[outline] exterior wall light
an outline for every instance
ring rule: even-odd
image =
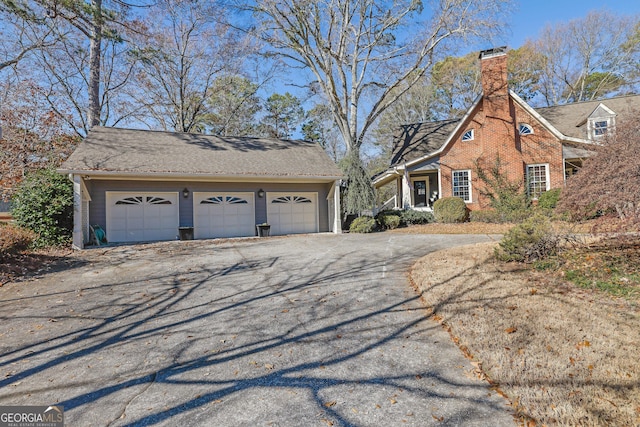
[[[186,188],[184,188],[182,192],[182,194],[184,198],[188,198],[190,193],[188,189]]]
[[[265,195],[265,191],[263,189],[259,189],[257,193],[257,194],[259,198],[263,198]]]

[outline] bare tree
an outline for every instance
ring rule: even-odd
[[[39,51],[34,60],[39,70],[42,90],[40,94],[49,104],[51,109],[70,125],[78,135],[84,135],[95,125],[114,126],[127,121],[140,107],[129,99],[125,90],[131,79],[135,63],[129,54],[128,46],[119,39],[106,39],[101,44],[100,71],[97,76],[90,73],[92,54],[86,47],[85,39],[76,33],[68,31],[63,43],[57,44],[56,49],[46,49]],[[98,86],[93,83],[95,77],[99,77]],[[91,88],[96,86],[99,90],[96,95]],[[60,23],[58,27],[63,28],[65,23]]]
[[[274,49],[274,53],[294,64],[310,69],[328,103],[337,126],[348,149],[348,157],[353,164],[349,169],[352,174],[365,174],[360,158],[360,149],[367,133],[378,117],[427,72],[443,52],[454,47],[455,42],[498,31],[503,25],[498,18],[509,4],[509,0],[454,0],[427,3],[433,8],[425,11],[421,2],[414,0],[383,2],[368,0],[259,0],[253,9],[261,21],[260,34]],[[365,187],[350,185],[345,199],[347,211],[354,212],[369,208],[373,199],[373,193],[367,179],[350,175],[351,184],[362,183]]]
[[[121,31],[131,28],[126,18],[130,5],[118,0],[113,0],[107,5],[103,4],[103,0],[72,0],[63,2],[43,0],[0,0],[2,9],[17,19],[30,23],[34,34],[50,34],[56,39],[56,44],[46,49],[38,49],[43,72],[50,83],[46,93],[48,99],[66,97],[67,104],[77,110],[86,98],[85,110],[80,111],[74,127],[81,136],[93,126],[106,123],[103,113],[106,106],[102,104],[105,98],[103,90],[103,60],[105,40],[121,42]],[[75,88],[83,85],[84,97]],[[73,68],[77,69],[77,73],[69,71]],[[66,55],[65,61],[59,60]],[[65,113],[59,116],[65,118]]]
[[[640,30],[638,17],[619,16],[605,11],[592,11],[585,17],[545,28],[536,44],[536,49],[544,58],[542,65],[541,91],[548,105],[597,99],[636,83],[627,79],[628,71],[637,63],[640,50],[636,41]]]
[[[51,29],[41,32],[33,31],[31,22],[13,14],[9,11],[0,3],[0,71],[10,67],[14,67],[31,53],[40,49],[45,49],[51,47],[55,41],[53,38]]]
[[[315,142],[322,146],[330,157],[337,163],[345,156],[345,148],[341,138],[335,127],[333,117],[327,105],[323,104],[317,104],[306,113],[306,120],[301,129],[305,140]]]
[[[404,92],[396,102],[381,114],[373,132],[374,144],[380,148],[388,161],[391,156],[394,135],[397,131],[399,125],[451,119],[460,117],[466,112],[481,93],[480,66],[477,51],[459,57],[449,56],[437,62],[421,80]],[[520,48],[508,50],[508,63],[509,87],[526,100],[533,98],[539,92],[537,65],[541,56],[534,51],[529,43]]]
[[[223,22],[224,11],[208,2],[198,0],[190,2],[171,0],[163,0],[157,4],[150,14],[148,38],[139,42],[139,48],[135,51],[141,66],[137,78],[142,89],[137,100],[145,109],[151,117],[153,126],[183,132],[202,131],[207,114],[207,99],[217,77],[238,72],[244,56],[248,53],[250,47],[231,26]],[[157,19],[160,15],[163,19]]]

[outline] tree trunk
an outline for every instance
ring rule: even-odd
[[[101,106],[100,99],[101,50],[103,21],[102,10],[102,0],[92,0],[92,5],[94,17],[91,30],[90,49],[89,91],[88,95],[89,99],[89,105],[87,114],[88,130],[95,126],[100,125]]]

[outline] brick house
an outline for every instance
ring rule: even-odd
[[[381,208],[429,210],[436,198],[454,196],[463,198],[471,210],[488,208],[488,200],[480,194],[482,182],[477,175],[478,166],[484,170],[495,166],[498,158],[502,174],[512,181],[522,182],[533,198],[546,190],[562,187],[566,179],[581,167],[583,159],[589,156],[591,146],[615,128],[616,123],[627,117],[636,117],[640,108],[640,95],[628,96],[535,109],[508,88],[506,46],[480,52],[482,93],[462,118],[435,122],[402,125],[395,138],[390,168],[373,178],[374,188],[395,184],[396,195]]]

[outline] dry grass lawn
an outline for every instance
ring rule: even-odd
[[[451,224],[438,223],[434,223],[419,225],[415,225],[408,227],[396,229],[389,231],[395,233],[424,234],[504,234],[514,226],[513,224],[495,224],[476,222],[467,222],[463,223]]]
[[[494,242],[436,252],[423,258],[414,266],[411,275],[413,282],[421,291],[433,318],[443,323],[459,346],[465,351],[478,367],[478,375],[485,376],[509,398],[521,421],[526,425],[640,426],[640,311],[636,299],[618,299],[600,291],[583,289],[567,283],[554,272],[539,272],[523,265],[498,263],[492,258]]]

